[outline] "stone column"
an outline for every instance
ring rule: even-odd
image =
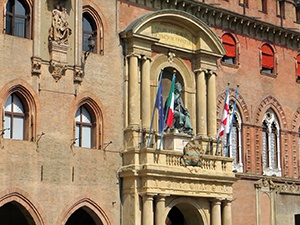
[[[152,225],[154,224],[153,203],[153,195],[147,195],[147,194],[143,196],[143,203],[142,220],[142,225]]]
[[[41,21],[42,23],[41,15],[42,17],[41,8],[41,1],[34,1],[33,4],[33,10],[34,19],[32,19],[33,25],[33,32],[31,33],[33,41],[33,53],[34,57],[41,57],[41,40],[40,36],[41,30]]]
[[[211,225],[221,225],[221,201],[217,199],[213,199],[211,202]]]
[[[196,131],[198,135],[207,135],[207,113],[206,87],[205,74],[206,74],[204,70],[201,70],[196,72],[196,83],[197,87],[196,102],[197,106],[196,110],[197,120]]]
[[[208,89],[207,87],[208,97],[207,111],[208,117],[207,123],[208,131],[208,135],[212,137],[215,137],[216,135],[216,83],[215,79],[216,75],[215,73],[210,71],[208,77]]]
[[[227,200],[223,201],[223,205],[222,218],[222,225],[232,225],[232,219],[231,202],[233,201],[226,199]]]
[[[165,225],[165,221],[166,217],[165,212],[165,196],[159,195],[158,194],[156,203],[155,218],[155,225]]]
[[[128,110],[128,116],[129,116],[128,120],[129,126],[135,127],[136,125],[136,129],[139,125],[140,121],[140,109],[139,88],[139,79],[138,66],[138,62],[139,56],[134,54],[133,54],[129,56],[129,93],[128,97],[129,101]]]
[[[141,84],[142,90],[141,96],[142,108],[142,124],[143,128],[150,129],[151,111],[152,113],[150,101],[151,100],[150,85],[150,58],[149,58],[145,56],[141,59],[143,59],[142,64],[142,80]]]

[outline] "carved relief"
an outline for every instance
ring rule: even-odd
[[[58,81],[61,77],[65,75],[66,67],[66,65],[55,61],[53,60],[50,61],[49,71],[52,75],[55,80]]]
[[[55,42],[59,44],[69,44],[69,37],[71,34],[72,33],[70,28],[68,26],[67,15],[67,11],[65,7],[58,5],[57,5],[55,9],[52,10],[52,22],[51,27],[49,31],[49,41],[51,42]]]
[[[31,58],[32,64],[32,75],[39,76],[41,73],[41,58],[33,57]]]
[[[65,74],[67,62],[68,62],[67,57],[67,52],[69,48],[69,37],[71,34],[71,30],[68,26],[67,17],[67,13],[66,8],[58,4],[55,9],[52,10],[52,20],[51,27],[49,30],[49,37],[48,35],[49,45],[50,59],[49,71],[57,82]]]

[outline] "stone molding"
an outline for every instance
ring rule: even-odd
[[[205,3],[196,1],[189,0],[179,1],[181,0],[172,1],[172,0],[162,3],[155,1],[151,1],[152,3],[149,3],[149,0],[142,3],[138,3],[134,0],[129,0],[136,4],[140,4],[145,5],[149,7],[152,4],[152,8],[158,9],[171,9],[169,8],[180,10],[187,12],[196,17],[200,19],[211,26],[222,29],[226,28],[242,35],[248,36],[252,38],[259,39],[263,41],[269,41],[276,44],[281,45],[285,45],[289,48],[298,50],[300,46],[300,33],[291,29],[287,29],[283,27],[274,25],[270,23],[265,22],[252,17],[247,16]]]

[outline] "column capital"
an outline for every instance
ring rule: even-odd
[[[214,205],[221,205],[221,203],[223,199],[219,198],[211,198],[213,199],[209,199],[209,202]]]
[[[154,193],[140,193],[140,196],[144,199],[153,199],[154,197],[155,196],[158,194]]]
[[[141,59],[141,55],[136,53],[131,53],[127,55],[126,54],[126,58],[137,57],[139,59]]]
[[[221,201],[225,204],[231,204],[234,200],[235,202],[235,198],[227,198]]]
[[[141,55],[141,59],[145,61],[149,60],[151,62],[152,60],[151,56],[149,56],[143,55],[142,57]]]

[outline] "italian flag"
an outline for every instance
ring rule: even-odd
[[[166,123],[168,127],[172,127],[173,126],[174,114],[174,97],[175,81],[175,74],[173,74],[172,82],[170,90],[168,97],[167,103],[166,108],[167,106],[167,114]]]

